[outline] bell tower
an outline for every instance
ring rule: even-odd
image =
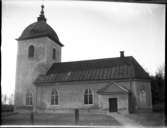
[[[15,102],[16,110],[20,108],[28,107],[32,107],[34,101],[35,95],[35,87],[33,83],[36,78],[41,74],[45,74],[53,63],[56,63],[61,62],[61,49],[63,45],[59,40],[59,39],[56,33],[47,23],[47,21],[44,14],[44,5],[41,6],[41,11],[39,17],[37,18],[37,22],[35,22],[31,24],[27,27],[25,29],[17,40],[18,41],[17,62],[16,73],[15,94]]]

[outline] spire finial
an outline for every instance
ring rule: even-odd
[[[41,15],[44,15],[44,5],[42,3],[41,8]]]
[[[38,21],[45,21],[46,23],[46,19],[44,13],[44,5],[42,3],[41,8],[40,16],[38,17]]]

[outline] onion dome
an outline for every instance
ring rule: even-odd
[[[46,19],[44,13],[44,5],[42,5],[41,8],[40,16],[37,18],[37,22],[35,22],[31,24],[27,27],[25,29],[22,33],[20,37],[16,40],[24,40],[36,38],[43,37],[48,37],[53,40],[53,41],[57,43],[61,46],[63,46],[59,40],[59,39],[56,33],[52,28],[51,26],[46,23]]]

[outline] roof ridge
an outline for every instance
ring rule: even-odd
[[[52,63],[55,64],[60,64],[69,63],[82,62],[87,62],[94,61],[98,60],[96,61],[101,60],[101,61],[104,60],[117,59],[119,59],[121,57],[114,57],[112,58],[104,58],[94,59],[82,60],[72,61],[60,62]],[[126,58],[131,58],[133,56],[125,56],[127,57],[123,57]],[[121,58],[121,59],[122,59],[123,58]]]

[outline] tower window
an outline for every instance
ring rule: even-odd
[[[51,95],[51,105],[58,105],[58,95],[57,90],[52,90]]]
[[[32,93],[28,92],[26,95],[26,105],[32,105]]]
[[[55,61],[56,57],[56,49],[54,47],[53,49],[52,57]]]
[[[84,104],[93,104],[93,97],[91,89],[86,89],[84,95]]]
[[[28,57],[30,57],[30,58],[34,57],[34,46],[32,45],[30,45],[28,51]]]

